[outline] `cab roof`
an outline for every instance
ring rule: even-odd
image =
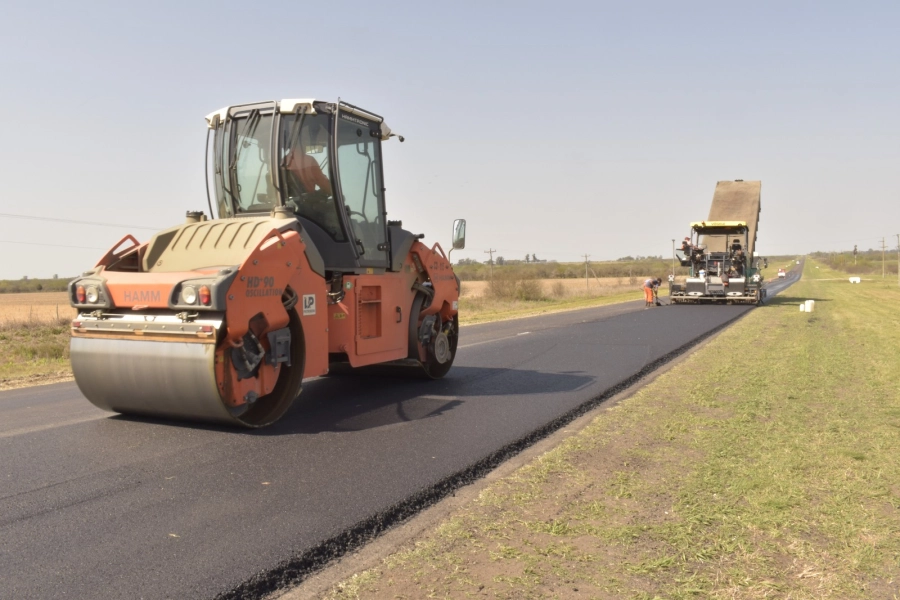
[[[315,104],[325,102],[313,98],[293,99],[284,99],[274,102],[277,111],[282,114],[291,114],[304,113],[313,115],[317,114]],[[369,120],[380,125],[381,137],[385,141],[392,137],[392,132],[385,122],[383,117],[340,100],[336,104],[341,112],[349,113]],[[215,129],[219,122],[224,122],[231,108],[240,108],[248,104],[238,104],[224,107],[207,115],[206,120],[209,128]],[[403,137],[399,136],[400,141],[403,142]]]

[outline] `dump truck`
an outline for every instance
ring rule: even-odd
[[[398,221],[387,221],[381,145],[396,136],[381,116],[340,100],[291,99],[225,107],[207,116],[206,164],[208,213],[190,210],[183,223],[159,232],[143,244],[129,234],[110,249],[91,269],[68,284],[69,300],[79,313],[71,324],[71,362],[75,381],[85,397],[96,406],[113,412],[256,428],[270,424],[282,417],[298,396],[304,379],[325,375],[337,364],[359,367],[388,363],[414,365],[428,378],[442,378],[454,363],[458,342],[458,303],[460,282],[440,244],[427,245]],[[452,249],[465,246],[465,220],[457,219],[453,226]]]
[[[761,304],[766,297],[761,270],[765,262],[757,253],[755,248],[761,203],[761,181],[718,181],[714,194],[712,205],[707,220],[690,223],[690,235],[685,238],[681,249],[674,251],[682,266],[689,267],[689,275],[683,284],[670,282],[670,300],[672,304],[703,303],[727,303]]]

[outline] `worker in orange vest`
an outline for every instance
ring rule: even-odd
[[[649,278],[644,281],[643,285],[643,289],[645,297],[645,308],[648,308],[654,305],[654,294],[653,292],[654,286],[658,285],[656,279],[652,278]]]

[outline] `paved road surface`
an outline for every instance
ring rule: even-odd
[[[276,426],[253,432],[134,419],[103,413],[84,400],[73,382],[0,393],[0,598],[200,598],[252,596],[282,574],[276,567],[294,556],[294,567],[329,555],[320,543],[367,519],[370,525],[415,494],[459,476],[466,468],[616,386],[687,343],[752,309],[739,306],[679,306],[644,310],[639,302],[463,328],[457,363],[444,380],[434,382],[399,376],[359,375],[323,378],[307,382],[303,393],[313,400],[309,406],[293,409]],[[793,282],[795,275],[773,286],[771,293]]]

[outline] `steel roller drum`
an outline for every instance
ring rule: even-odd
[[[77,385],[86,398],[97,407],[108,411],[185,420],[193,420],[234,425],[241,422],[231,415],[221,399],[217,387],[214,368],[215,345],[208,343],[72,337],[70,354],[72,367]]]

